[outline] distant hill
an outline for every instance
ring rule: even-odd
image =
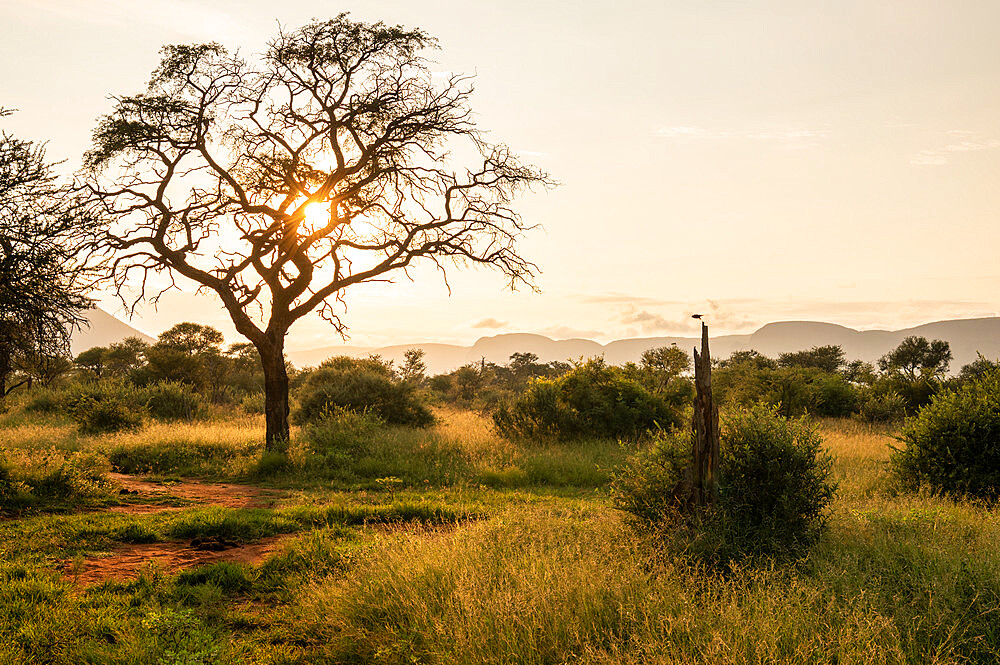
[[[874,361],[895,347],[907,336],[914,335],[949,341],[953,354],[952,371],[957,372],[963,365],[975,360],[978,352],[989,358],[1000,358],[1000,317],[942,321],[896,331],[859,331],[831,323],[796,321],[769,323],[751,334],[712,337],[713,357],[723,358],[738,350],[756,350],[768,356],[830,344],[842,345],[848,358]],[[464,364],[483,360],[504,364],[515,351],[536,353],[542,361],[562,360],[601,356],[614,365],[638,360],[644,350],[674,344],[690,352],[697,340],[693,337],[659,337],[616,340],[604,345],[587,339],[554,340],[538,334],[514,333],[480,338],[471,346],[463,346],[420,342],[386,347],[363,347],[333,346],[310,350],[289,352],[288,358],[298,367],[315,365],[334,355],[365,356],[374,353],[400,364],[408,348],[422,348],[425,352],[425,361],[431,374],[450,371]]]
[[[128,337],[137,337],[151,343],[156,340],[123,322],[99,308],[95,308],[86,313],[89,324],[74,332],[71,339],[71,349],[74,356],[90,348],[97,346],[106,346],[111,343],[118,342]]]

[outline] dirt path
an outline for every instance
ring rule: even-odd
[[[276,491],[263,490],[254,486],[223,483],[209,483],[198,481],[183,481],[164,483],[149,481],[125,474],[110,473],[108,477],[120,483],[126,493],[123,497],[130,495],[146,498],[167,499],[173,498],[197,504],[213,505],[234,508],[256,508],[272,506],[284,493]],[[109,507],[109,511],[134,514],[183,509],[183,506],[172,506],[153,503],[142,503]]]
[[[63,573],[78,584],[88,586],[110,580],[127,580],[137,578],[143,570],[154,568],[170,575],[184,569],[223,561],[242,563],[259,563],[280,546],[281,541],[291,536],[286,535],[267,538],[243,545],[221,541],[209,542],[194,541],[141,544],[124,544],[105,555],[74,561],[63,561]],[[146,514],[158,512],[181,510],[192,505],[206,505],[233,508],[254,508],[271,507],[285,493],[246,485],[195,481],[153,482],[125,474],[112,473],[108,476],[122,486],[122,499],[140,499],[145,503],[130,503],[109,507],[108,511],[129,514]],[[170,505],[164,502],[180,499],[185,505]]]
[[[186,543],[170,542],[122,546],[105,556],[91,558],[76,562],[66,562],[63,568],[64,574],[78,584],[84,586],[99,584],[109,580],[124,581],[138,578],[143,571],[153,569],[169,574],[173,574],[185,569],[224,561],[238,563],[257,564],[281,547],[282,542],[292,536],[284,535],[270,537],[245,545],[229,547],[220,551],[207,551]]]

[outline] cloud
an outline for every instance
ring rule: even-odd
[[[753,140],[777,143],[786,147],[805,147],[817,145],[823,139],[829,136],[830,132],[824,129],[811,129],[794,127],[746,131],[706,129],[702,127],[681,125],[675,126],[657,125],[652,131],[654,137],[666,139],[685,140],[701,139],[710,140],[736,139]]]
[[[633,305],[626,305],[618,318],[618,322],[639,330],[644,333],[675,332],[690,332],[692,327],[689,319],[685,320],[673,320],[645,309],[640,309]]]
[[[726,309],[719,301],[707,300],[708,307],[708,311],[705,317],[709,322],[721,327],[729,329],[743,329],[756,326],[758,324],[743,314],[734,312]]]
[[[1000,139],[984,137],[972,131],[952,129],[944,133],[953,140],[939,148],[921,150],[910,157],[910,164],[921,166],[937,166],[949,164],[954,156],[961,153],[978,152],[1000,148]]]
[[[719,329],[734,331],[746,329],[756,325],[755,321],[740,313],[734,312],[716,301],[709,300],[698,303],[684,303],[680,313],[674,318],[645,309],[641,309],[634,304],[625,305],[615,321],[628,326],[627,332],[640,331],[645,334],[666,333],[682,333],[690,336],[696,328],[696,323],[689,317],[693,313],[702,313],[705,321]]]
[[[472,328],[492,329],[496,329],[508,327],[510,321],[501,321],[493,317],[489,317],[472,324]]]
[[[610,292],[602,294],[581,294],[570,296],[580,302],[588,304],[636,304],[641,303],[652,306],[655,305],[661,306],[670,305],[682,305],[687,304],[683,301],[662,299],[644,296],[639,296],[616,292]]]

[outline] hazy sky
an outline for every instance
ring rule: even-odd
[[[939,319],[997,315],[1000,284],[1000,3],[995,0],[710,2],[706,0],[638,2],[436,1],[301,2],[158,0],[0,0],[0,105],[21,110],[0,125],[22,138],[49,140],[49,154],[76,167],[98,116],[110,109],[109,94],[140,92],[164,44],[215,40],[246,55],[259,51],[279,23],[291,27],[349,10],[354,18],[417,26],[440,38],[442,49],[435,57],[441,70],[476,73],[474,105],[479,125],[564,183],[554,191],[528,196],[519,204],[525,218],[545,226],[522,245],[524,254],[541,266],[540,294],[505,292],[502,277],[486,272],[454,272],[451,297],[434,271],[413,273],[416,281],[359,288],[347,297],[351,343],[369,345],[414,341],[470,342],[479,336],[515,330],[606,339],[696,332],[688,314],[706,311],[716,333],[744,331],[777,319],[815,319],[863,328],[898,327]],[[212,323],[236,338],[221,307],[208,298],[178,294],[140,312],[131,324],[153,334],[182,319]],[[306,319],[291,330],[290,349],[337,343],[331,328]],[[104,308],[121,315],[109,299]]]

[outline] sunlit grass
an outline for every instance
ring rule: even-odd
[[[797,561],[776,565],[754,563],[723,575],[705,571],[649,541],[609,502],[608,481],[634,448],[607,439],[561,443],[511,442],[496,435],[489,420],[474,412],[438,410],[438,423],[423,430],[389,427],[370,432],[352,455],[309,461],[304,431],[294,432],[299,466],[259,480],[252,471],[262,452],[262,418],[242,414],[193,423],[150,423],[140,432],[90,437],[77,435],[73,425],[50,418],[7,420],[0,432],[3,455],[12,468],[51,469],[78,454],[106,455],[122,464],[154,464],[156,475],[266,482],[283,490],[272,509],[242,509],[195,506],[153,514],[35,512],[0,524],[0,662],[158,662],[164,641],[142,623],[151,613],[192,611],[184,629],[222,646],[219,662],[546,663],[992,663],[1000,658],[1000,512],[987,506],[896,491],[885,472],[893,432],[852,421],[819,421],[838,485],[824,537]],[[279,551],[260,565],[221,563],[174,576],[151,570],[135,582],[116,582],[80,591],[60,569],[66,562],[146,541],[180,541],[211,534],[245,542],[277,534],[292,534]],[[377,482],[386,475],[400,478],[399,486]]]

